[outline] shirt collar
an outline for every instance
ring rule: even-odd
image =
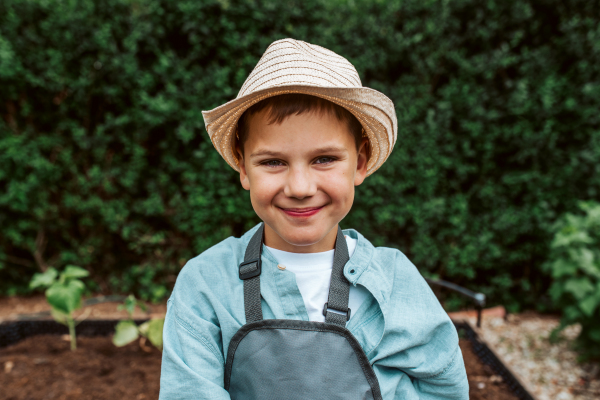
[[[356,286],[359,279],[363,273],[368,267],[373,256],[373,252],[374,248],[370,242],[354,229],[347,229],[342,232],[357,241],[356,249],[344,268],[344,274],[350,283]]]
[[[381,265],[377,264],[374,258],[375,252],[375,247],[362,235],[354,229],[344,230],[344,234],[348,235],[353,238],[357,239],[357,246],[355,252],[346,265],[344,269],[344,274],[351,284],[356,285],[358,284],[364,287],[374,296],[383,312],[385,314],[387,310],[386,304],[391,290],[391,284],[392,280],[384,274],[384,269]]]
[[[372,264],[375,252],[375,248],[364,236],[354,229],[344,229],[343,233],[357,240],[356,248],[353,254],[344,268],[344,275],[352,285],[356,286],[358,284],[365,287],[375,298],[384,312],[386,300],[389,297],[386,288],[391,280],[382,275],[382,268],[373,268]],[[244,247],[244,252],[248,243],[260,225],[256,225],[242,236]],[[277,262],[267,249],[263,248],[262,255],[277,265]]]

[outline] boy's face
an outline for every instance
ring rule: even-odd
[[[338,224],[350,211],[354,197],[354,187],[362,183],[367,172],[367,139],[364,139],[357,152],[355,141],[346,124],[328,113],[309,112],[288,117],[280,124],[268,122],[268,110],[264,110],[250,117],[247,141],[244,146],[244,156],[238,148],[240,156],[240,179],[243,187],[250,192],[251,202],[256,213],[265,223],[265,244],[280,250],[305,253],[331,250],[334,246]]]

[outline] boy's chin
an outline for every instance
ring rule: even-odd
[[[293,246],[300,247],[306,247],[314,245],[319,243],[322,238],[321,237],[317,237],[311,236],[310,237],[304,236],[299,237],[297,236],[296,236],[288,238],[289,237],[282,237],[287,243]]]
[[[328,236],[329,231],[321,227],[312,227],[312,229],[287,227],[289,228],[276,230],[276,233],[279,237],[281,239],[289,245],[297,248],[297,251],[303,252],[303,250],[309,250],[308,248],[315,246],[320,248],[320,242]]]

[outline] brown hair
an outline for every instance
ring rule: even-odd
[[[280,124],[288,117],[292,115],[300,115],[307,112],[328,113],[335,116],[340,122],[344,122],[353,136],[355,140],[357,150],[359,149],[363,136],[363,127],[353,114],[344,108],[334,103],[316,96],[301,94],[286,94],[270,97],[255,104],[246,110],[238,120],[237,133],[237,137],[242,155],[244,151],[244,145],[248,137],[249,125],[249,118],[263,110],[268,110],[268,120],[269,124],[275,123]]]

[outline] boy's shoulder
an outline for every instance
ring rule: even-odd
[[[449,318],[430,287],[415,265],[398,249],[386,247],[373,247],[372,256],[368,267],[357,281],[368,289],[376,299],[384,315],[386,332],[405,332],[410,331],[412,338],[421,344],[425,343],[438,333],[442,331],[446,333],[443,339],[435,339],[449,345],[457,340],[456,331]],[[391,344],[388,349],[396,349],[398,344]]]
[[[188,261],[179,273],[178,280],[210,283],[213,282],[222,282],[226,280],[238,279],[238,269],[239,263],[243,261],[245,252],[248,242],[260,225],[257,225],[239,238],[233,237],[229,237],[216,244]]]
[[[402,275],[405,279],[411,277],[420,277],[421,275],[415,266],[402,251],[396,248],[388,247],[376,247],[366,238],[356,230],[352,229],[349,229],[344,231],[344,233],[357,241],[357,248],[359,258],[356,262],[362,264],[368,264],[371,271],[386,277]]]
[[[408,297],[416,310],[425,307],[435,306],[438,302],[431,289],[417,268],[401,250],[389,247],[375,247],[363,236],[355,230],[348,230],[343,232],[357,241],[356,257],[352,257],[350,261],[358,276],[352,281],[353,276],[347,276],[352,283],[360,284],[368,288],[371,293],[377,298],[381,305],[404,303]]]

